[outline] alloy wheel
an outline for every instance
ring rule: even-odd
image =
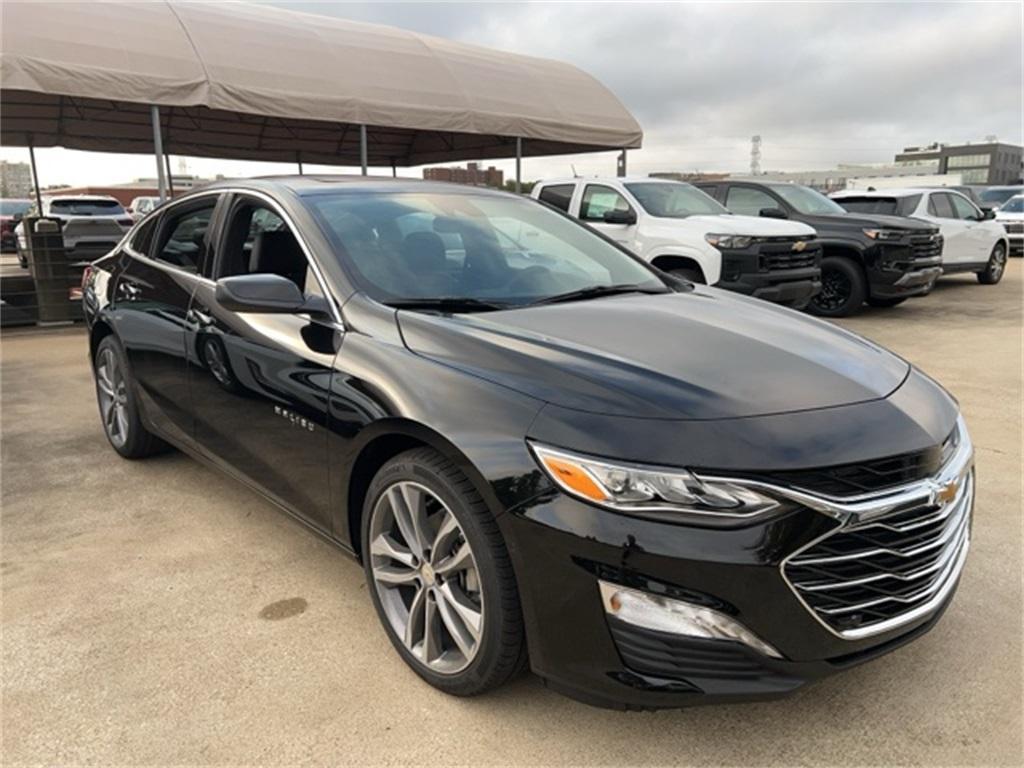
[[[375,589],[391,628],[416,660],[436,674],[457,674],[471,663],[480,645],[484,619],[484,602],[475,557],[462,528],[452,511],[431,490],[417,483],[402,480],[387,487],[374,506],[369,531],[370,564]]]
[[[1000,279],[1005,268],[1007,258],[1005,249],[1001,245],[997,245],[993,251],[988,268],[989,275],[992,281],[996,282]]]
[[[822,275],[822,288],[819,294],[813,298],[813,302],[822,309],[831,311],[839,309],[848,301],[852,287],[849,277],[837,270],[829,270]]]
[[[118,358],[110,348],[102,349],[97,363],[96,376],[102,421],[108,438],[115,446],[123,447],[128,439],[128,416],[127,407],[128,397],[127,386]]]

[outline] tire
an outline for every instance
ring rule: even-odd
[[[667,270],[669,274],[697,284],[704,284],[705,280],[700,270],[696,268],[682,267]]]
[[[112,447],[123,457],[129,459],[144,458],[166,449],[167,445],[144,427],[139,414],[137,388],[126,363],[124,352],[115,336],[109,334],[98,344],[93,367],[99,409],[104,432]]]
[[[468,479],[454,463],[428,448],[419,448],[397,455],[380,469],[370,485],[362,515],[361,536],[364,568],[372,601],[391,643],[409,666],[429,684],[451,695],[475,696],[498,687],[525,668],[526,649],[522,616],[515,577],[503,538],[489,509]],[[454,562],[464,566],[443,570]],[[431,632],[423,631],[429,619]]]
[[[986,267],[983,271],[977,273],[978,282],[985,285],[994,285],[999,283],[1004,273],[1007,259],[1007,251],[1005,243],[999,242],[994,246]]]
[[[839,256],[826,256],[822,261],[822,290],[811,299],[808,309],[812,314],[827,317],[843,317],[858,311],[867,297],[867,286],[865,277],[859,265],[851,259]]]
[[[878,298],[872,297],[868,297],[866,301],[869,306],[882,308],[893,307],[903,303],[907,300],[907,297]]]

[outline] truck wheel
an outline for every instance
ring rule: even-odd
[[[882,308],[893,307],[905,302],[907,297],[882,298],[868,297],[867,300],[869,306]]]
[[[1007,258],[1006,253],[1006,247],[1004,243],[1000,242],[994,246],[987,265],[983,271],[977,273],[977,278],[980,284],[993,285],[999,283],[1004,273]]]
[[[864,302],[867,294],[866,280],[859,266],[850,259],[837,256],[827,256],[822,261],[822,290],[812,298],[807,310],[816,315],[827,317],[841,317],[849,315],[858,310]]]

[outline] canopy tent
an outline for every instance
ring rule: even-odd
[[[640,147],[643,133],[633,117],[603,84],[571,65],[463,44],[393,28],[247,4],[33,2],[4,4],[0,60],[0,143],[7,146],[61,147],[110,152],[153,152],[161,140],[166,153],[224,158],[353,165],[404,166],[469,159],[548,155]]]

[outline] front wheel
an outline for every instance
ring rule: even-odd
[[[894,307],[906,301],[907,297],[878,298],[874,297],[868,297],[867,302],[869,306],[883,308]]]
[[[980,284],[993,285],[999,283],[1004,273],[1007,259],[1005,243],[1000,242],[995,245],[993,249],[985,269],[977,274],[977,278]]]
[[[867,287],[865,277],[859,265],[850,259],[836,256],[826,256],[822,261],[822,290],[811,299],[808,310],[815,315],[827,317],[843,317],[856,312],[864,302],[867,294]]]
[[[365,572],[376,611],[394,647],[413,670],[434,687],[453,695],[477,695],[500,685],[522,669],[525,663],[523,624],[516,582],[506,548],[493,516],[469,480],[455,464],[427,447],[402,453],[383,466],[373,480],[364,507],[361,537]]]

